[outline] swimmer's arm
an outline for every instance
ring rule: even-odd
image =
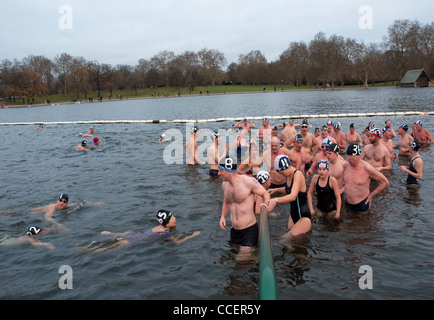
[[[188,240],[197,236],[200,234],[200,231],[195,231],[192,235],[188,236],[187,236],[182,239],[175,237],[170,238],[170,240],[174,242],[178,245],[179,245],[186,241],[187,240]]]
[[[106,235],[112,235],[117,237],[121,237],[126,236],[124,235],[128,233],[129,232],[119,233],[114,233],[107,231],[102,231],[101,234]]]
[[[38,241],[30,237],[26,239],[28,240],[27,241],[31,244],[35,246],[45,246],[50,249],[54,249],[54,246],[49,243],[46,243]]]
[[[220,225],[221,229],[224,229],[222,230],[226,231],[226,218],[229,213],[229,206],[226,201],[226,200],[223,201],[221,217],[219,225]]]
[[[313,202],[312,201],[314,190],[316,184],[318,179],[318,175],[316,175],[312,178],[311,182],[307,196],[308,202],[309,207],[311,214],[314,214]]]
[[[335,217],[336,219],[340,218],[341,209],[342,203],[341,194],[340,190],[339,185],[336,178],[332,177],[331,176],[330,182],[331,180],[331,186],[334,191],[334,193],[336,200],[336,213]]]
[[[375,169],[374,167],[367,163],[365,163],[365,169],[368,173],[371,179],[377,181],[379,184],[377,188],[370,193],[366,202],[366,203],[371,202],[374,197],[375,196],[380,193],[384,190],[389,186],[389,182],[387,178],[380,172]]]
[[[419,180],[421,180],[423,176],[423,161],[418,161],[418,159],[416,159],[413,164],[414,167],[417,172],[415,173],[411,171],[410,171],[408,167],[402,166],[400,167],[400,171],[408,173],[410,175],[415,178]]]

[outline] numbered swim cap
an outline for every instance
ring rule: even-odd
[[[169,211],[162,209],[158,211],[157,215],[157,219],[160,224],[164,226],[167,225],[167,224],[172,216],[172,213]]]
[[[29,227],[26,233],[27,235],[31,236],[36,235],[43,232],[43,229],[39,228],[35,226],[31,226],[33,227]]]
[[[415,140],[414,140],[410,142],[409,145],[412,150],[417,151],[418,151],[421,145],[419,141]]]
[[[290,160],[288,156],[284,155],[279,155],[275,158],[274,165],[274,170],[279,172],[287,169],[290,167]]]
[[[318,168],[323,168],[328,170],[330,169],[329,166],[329,162],[326,160],[320,160],[317,165]]]
[[[232,158],[229,157],[224,159],[219,163],[218,168],[224,170],[225,170],[229,172],[236,172],[237,168],[237,161]]]
[[[268,172],[266,171],[260,171],[256,176],[256,178],[261,185],[266,183],[269,180],[270,176]]]
[[[329,138],[325,138],[322,142],[322,145],[326,146],[330,146],[331,144],[331,140]]]
[[[301,134],[297,134],[294,139],[294,141],[303,141],[304,140],[302,135]]]
[[[333,127],[340,130],[341,126],[341,123],[339,122],[335,122],[333,125]]]
[[[327,148],[328,151],[331,151],[337,154],[339,153],[340,149],[340,147],[335,143],[331,143]]]
[[[211,135],[212,140],[216,140],[219,136],[220,138],[220,133],[216,131],[217,132],[213,132]]]
[[[357,144],[349,144],[347,148],[347,155],[355,156],[360,156],[362,152],[362,148]]]
[[[378,138],[381,138],[381,130],[377,128],[373,128],[370,130],[370,134]]]

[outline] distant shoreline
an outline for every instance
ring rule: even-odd
[[[292,92],[315,91],[331,91],[354,90],[367,90],[371,89],[394,88],[398,87],[389,85],[388,86],[368,87],[369,88],[355,86],[347,87],[323,88],[310,88],[290,89],[271,91],[270,90],[264,91],[241,91],[219,92],[215,92],[207,94],[197,94],[199,93],[184,94],[180,96],[175,95],[163,96],[147,96],[127,97],[120,99],[116,99],[118,98],[108,100],[98,101],[80,100],[82,101],[68,101],[52,103],[24,104],[14,105],[7,105],[1,104],[2,107],[0,109],[13,108],[39,107],[42,106],[51,106],[89,103],[112,102],[117,102],[131,100],[159,99],[179,98],[188,97],[210,96],[221,95],[251,94],[270,94],[284,92]]]

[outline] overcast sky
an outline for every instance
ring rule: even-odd
[[[238,56],[259,49],[269,62],[277,60],[280,54],[294,41],[310,42],[319,31],[324,32],[328,37],[334,34],[370,43],[380,43],[387,34],[387,29],[397,19],[417,20],[423,24],[434,22],[434,0],[330,0],[326,1],[306,0],[221,0],[217,1],[199,0],[141,0],[18,0],[14,1],[2,1],[0,24],[0,59],[21,59],[30,55],[42,55],[51,59],[64,52],[74,56],[114,65],[121,64],[136,65],[141,58],[148,59],[166,49],[180,55],[187,50],[196,52],[204,48],[216,49],[223,53],[229,63],[238,61]],[[359,11],[362,6],[369,6],[372,10],[372,17],[366,9]],[[63,4],[70,10],[58,13]],[[67,18],[72,12],[72,20]]]

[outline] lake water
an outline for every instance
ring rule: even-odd
[[[0,273],[1,299],[258,299],[258,259],[248,263],[238,263],[235,259],[236,253],[229,243],[229,231],[225,232],[218,228],[223,198],[220,179],[210,180],[207,166],[197,167],[164,163],[163,154],[168,143],[157,143],[159,135],[169,129],[179,129],[186,138],[186,125],[180,123],[124,124],[94,124],[95,135],[104,143],[88,152],[78,152],[73,149],[83,140],[79,134],[89,130],[89,124],[48,125],[45,130],[38,130],[36,125],[0,126],[1,143],[0,148]],[[289,206],[280,205],[276,211],[282,215],[268,218],[272,237],[279,299],[432,299],[434,295],[434,280],[432,276],[434,239],[433,226],[433,157],[432,146],[421,151],[425,166],[420,189],[408,189],[405,184],[406,175],[399,171],[399,165],[408,165],[409,158],[395,159],[392,172],[385,173],[391,184],[387,191],[376,197],[368,214],[355,215],[343,209],[341,221],[336,222],[318,221],[313,225],[311,234],[295,241],[290,248],[280,243],[279,238],[285,231],[288,219]],[[114,120],[195,119],[367,112],[434,111],[434,88],[418,89],[386,89],[287,92],[134,100],[85,104],[0,109],[0,123]],[[104,230],[115,232],[150,229],[157,224],[155,213],[162,208],[170,209],[177,218],[176,236],[184,236],[200,229],[201,235],[178,246],[171,242],[158,241],[147,245],[136,245],[103,252],[93,252],[84,248],[106,247],[113,243],[108,236],[99,234]],[[23,244],[8,244],[10,239],[24,234],[28,226],[51,227],[41,214],[28,214],[30,209],[53,203],[61,192],[68,193],[72,206],[65,212],[56,212],[53,218],[71,231],[41,234],[38,238],[55,246],[54,250]],[[410,124],[420,119],[430,131],[434,126],[432,115],[421,116],[363,117],[331,119],[341,121],[344,133],[353,121],[359,133],[373,119],[381,126],[389,117],[395,129],[403,122]],[[359,285],[359,267],[370,266],[373,272],[373,290],[360,290]],[[73,273],[73,289],[60,290],[59,279],[64,275],[58,271],[62,265],[71,266]],[[230,128],[234,122],[225,121],[216,123],[199,123],[200,128],[213,130]],[[329,119],[309,118],[311,132]]]

